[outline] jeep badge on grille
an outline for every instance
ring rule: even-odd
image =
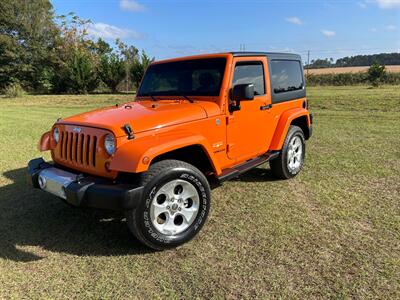
[[[82,132],[81,131],[81,128],[79,127],[75,127],[74,129],[73,127],[73,132],[78,133]]]

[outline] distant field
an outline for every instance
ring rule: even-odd
[[[72,208],[49,194],[30,188],[26,185],[26,164],[29,159],[42,155],[35,149],[41,133],[49,129],[56,119],[106,105],[111,105],[133,99],[133,95],[29,96],[18,99],[0,99],[0,299],[282,299],[400,299],[400,177],[400,102],[398,86],[384,86],[374,89],[364,86],[308,87],[309,108],[314,112],[314,135],[307,145],[305,168],[299,176],[288,181],[274,180],[266,164],[255,169],[213,191],[210,216],[199,236],[189,243],[177,249],[163,252],[154,252],[142,246],[129,232],[124,217],[114,213]]]
[[[309,74],[317,75],[322,74],[331,74],[348,73],[367,72],[369,66],[363,66],[359,67],[345,67],[331,68],[311,69],[308,70]],[[398,73],[400,73],[400,65],[388,65],[390,66],[386,66],[386,68],[387,72]],[[307,70],[304,71],[307,72]]]

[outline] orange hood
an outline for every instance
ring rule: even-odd
[[[130,124],[134,134],[141,132],[165,127],[206,118],[210,115],[214,115],[219,108],[217,104],[212,102],[202,102],[188,103],[180,101],[162,100],[158,101],[142,101],[126,103],[121,105],[92,111],[84,113],[63,119],[58,122],[60,124],[67,124],[94,127],[107,129],[111,131],[118,137],[127,135],[123,128],[124,124]]]

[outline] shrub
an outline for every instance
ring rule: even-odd
[[[368,70],[368,79],[373,86],[376,87],[378,86],[381,81],[382,81],[386,74],[385,66],[384,65],[380,65],[377,63],[373,63]]]
[[[21,97],[26,94],[24,90],[19,83],[11,83],[4,89],[4,93],[6,98],[14,98]]]
[[[367,72],[361,72],[357,73],[320,74],[309,74],[306,78],[307,85],[312,86],[327,85],[336,86],[353,85],[357,85],[368,84],[370,81],[369,76]],[[384,84],[388,84],[395,85],[400,84],[400,73],[387,73],[382,77],[380,78],[379,83]]]

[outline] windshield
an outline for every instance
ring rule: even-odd
[[[201,96],[217,96],[219,95],[224,73],[226,62],[226,58],[209,58],[207,59],[198,59],[156,64],[149,67],[145,75],[139,90],[138,96],[166,96],[170,95]]]

